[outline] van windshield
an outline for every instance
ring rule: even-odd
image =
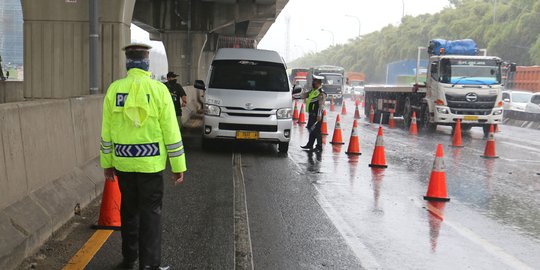
[[[209,88],[229,89],[240,90],[270,91],[277,92],[286,92],[290,91],[288,85],[288,79],[285,68],[283,64],[259,61],[237,60],[220,60],[212,62],[212,73],[209,84]]]

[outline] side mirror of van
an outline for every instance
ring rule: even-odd
[[[298,85],[294,85],[293,88],[292,94],[297,94],[301,92],[302,91],[302,87]]]
[[[201,80],[196,80],[194,84],[194,87],[197,89],[204,90],[202,91],[206,90],[206,88],[205,83]]]

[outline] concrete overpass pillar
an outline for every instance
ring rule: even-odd
[[[208,66],[203,66],[207,61],[206,53],[202,52],[205,45],[206,37],[206,33],[202,32],[190,32],[189,35],[187,31],[176,31],[174,32],[167,32],[162,34],[162,39],[167,55],[169,70],[179,74],[178,82],[183,85],[192,85],[196,79],[204,79],[206,78],[201,78],[200,69],[206,70],[203,73],[205,77]],[[201,63],[201,67],[199,67],[199,60]]]
[[[24,26],[24,65],[25,69],[24,94],[25,98],[62,98],[85,95],[89,94],[89,0],[21,0],[23,10]],[[99,13],[100,29],[101,59],[99,92],[103,93],[112,81],[121,77],[125,74],[125,57],[121,51],[122,46],[130,42],[130,28],[135,0],[101,0]]]

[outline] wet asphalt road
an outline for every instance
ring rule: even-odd
[[[294,125],[289,155],[280,155],[273,145],[242,143],[218,143],[208,152],[200,148],[200,129],[184,129],[184,134],[189,170],[184,185],[174,187],[169,181],[165,190],[163,225],[163,261],[174,269],[235,269],[235,238],[234,211],[233,156],[242,156],[240,165],[245,188],[245,199],[254,269],[539,269],[540,262],[540,131],[504,126],[495,136],[498,159],[481,159],[486,141],[480,128],[463,133],[463,149],[451,149],[451,128],[439,127],[435,134],[411,136],[401,128],[389,129],[384,125],[384,139],[388,169],[369,169],[378,126],[369,124],[362,117],[358,131],[362,155],[349,158],[346,154],[354,113],[352,102],[347,101],[349,112],[341,117],[345,145],[340,148],[326,143],[322,154],[307,153],[299,148],[307,141],[308,133],[304,126]],[[91,231],[83,224],[74,228],[66,238],[44,247],[38,254],[38,269],[61,269],[59,262],[67,262],[80,246],[81,238],[87,238]],[[428,203],[421,198],[426,192],[437,143],[444,144],[448,195],[452,199],[446,203]],[[115,232],[85,269],[111,269],[121,259],[119,234]],[[336,105],[336,112],[328,112],[329,141],[332,135],[336,114],[342,110]],[[47,260],[57,262],[48,265]]]

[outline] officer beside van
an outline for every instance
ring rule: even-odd
[[[322,152],[322,135],[321,130],[324,108],[325,110],[326,94],[322,87],[322,81],[325,77],[313,75],[312,82],[312,89],[308,92],[303,92],[300,97],[306,99],[306,111],[308,114],[308,122],[306,128],[310,131],[309,136],[309,141],[305,146],[301,146],[301,148],[310,151]],[[314,149],[315,139],[317,143]]]
[[[161,265],[161,211],[164,186],[162,172],[165,168],[168,156],[170,162],[175,184],[181,184],[186,167],[184,148],[172,99],[167,87],[163,83],[151,79],[149,69],[149,46],[145,44],[130,44],[124,48],[126,59],[127,76],[112,83],[108,89],[104,100],[100,155],[100,162],[104,170],[106,181],[114,181],[114,176],[117,176],[122,197],[121,202],[121,226],[123,260],[118,269],[133,269],[138,258],[140,269],[149,270],[170,269]]]

